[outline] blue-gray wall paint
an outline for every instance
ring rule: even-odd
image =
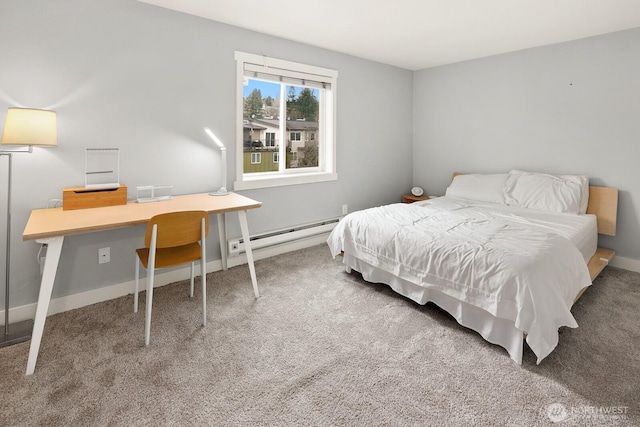
[[[130,0],[1,0],[0,13],[0,123],[4,124],[7,107],[20,106],[54,109],[58,114],[59,147],[49,150],[35,148],[34,153],[13,156],[13,210],[11,292],[11,307],[36,302],[40,278],[36,260],[37,244],[20,240],[31,209],[45,207],[50,199],[61,198],[63,188],[84,185],[84,151],[86,147],[120,147],[120,181],[129,187],[129,198],[135,198],[135,186],[172,184],[175,195],[208,191],[219,187],[220,155],[201,128],[209,125],[226,142],[229,155],[228,183],[235,179],[235,50],[338,70],[337,151],[338,181],[241,192],[264,203],[262,208],[248,213],[250,232],[260,232],[337,216],[346,202],[350,211],[398,201],[412,184],[412,72],[401,69],[261,34]],[[52,296],[57,297],[133,280],[134,249],[143,243],[144,226],[67,237]],[[215,226],[208,242],[210,259],[220,259]],[[97,264],[97,248],[111,246],[111,263]],[[235,216],[229,216],[229,235],[240,235]],[[0,182],[6,183],[6,158],[0,158]],[[5,208],[6,188],[0,188],[0,199]],[[5,241],[5,226],[0,226],[0,243]],[[3,208],[0,224],[6,223]],[[3,243],[0,256],[4,260]]]
[[[638,213],[640,209],[640,173],[636,164],[640,148],[640,29],[502,55],[414,72],[405,70],[245,30],[130,0],[1,0],[0,9],[0,124],[4,123],[7,107],[20,106],[55,109],[58,113],[59,147],[49,150],[36,148],[34,153],[13,156],[12,307],[36,301],[40,278],[35,256],[39,245],[20,239],[30,211],[62,196],[62,188],[83,185],[85,147],[119,147],[121,151],[121,181],[129,187],[129,196],[135,198],[135,186],[172,184],[175,194],[203,192],[219,187],[220,155],[201,130],[203,126],[213,127],[229,148],[228,183],[234,181],[235,65],[233,54],[236,50],[335,69],[339,71],[337,137],[338,181],[241,192],[264,202],[263,208],[248,213],[251,232],[264,231],[339,215],[345,202],[351,211],[395,201],[414,184],[424,186],[429,194],[443,194],[453,171],[497,172],[517,168],[546,172],[588,174],[595,184],[621,188],[618,237],[604,238],[602,243],[628,258],[640,259]],[[133,279],[133,250],[142,243],[144,226],[127,228],[66,238],[53,296],[64,296]],[[110,245],[112,262],[98,266],[97,249]],[[219,259],[215,226],[208,243],[210,259]],[[6,158],[0,158],[0,183],[6,183]],[[229,235],[239,235],[236,218],[230,217]],[[5,207],[6,187],[0,184],[1,206]],[[0,209],[0,225],[6,221],[4,209]],[[4,242],[5,228],[0,226],[0,242]],[[4,243],[0,244],[0,259],[4,259]]]
[[[638,260],[640,253],[640,28],[615,33],[418,71],[414,73],[414,122],[413,175],[415,184],[423,186],[429,194],[443,194],[454,172],[505,172],[513,168],[557,174],[587,174],[593,184],[620,188],[617,237],[601,236],[601,245],[615,249],[618,255]]]

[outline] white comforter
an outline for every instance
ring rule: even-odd
[[[352,213],[341,220],[329,237],[328,243],[334,257],[342,251],[409,282],[435,290],[482,309],[494,316],[512,321],[518,329],[528,334],[527,342],[538,358],[538,363],[554,349],[558,342],[558,328],[562,326],[578,327],[570,309],[579,291],[592,283],[583,256],[570,239],[549,231],[545,225],[526,220],[518,216],[465,202],[459,199],[441,198],[426,204],[394,204]]]

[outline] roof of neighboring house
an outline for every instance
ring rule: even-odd
[[[288,130],[298,130],[317,129],[319,124],[315,121],[293,120],[287,120],[286,125]],[[279,119],[251,119],[250,122],[253,123],[262,123],[269,126],[278,128],[280,123]],[[257,127],[255,126],[252,128],[257,129]]]
[[[256,130],[265,130],[268,128],[261,126],[257,125],[248,123],[249,124],[243,124],[243,128],[251,130],[251,129]]]
[[[297,120],[293,121],[288,120],[287,123],[287,129],[292,130],[296,130],[317,129],[318,127],[318,123],[313,121],[301,121]]]

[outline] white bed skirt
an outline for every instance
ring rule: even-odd
[[[432,302],[452,315],[457,321],[461,325],[477,332],[487,341],[505,348],[511,357],[516,363],[521,364],[524,345],[523,332],[517,329],[512,321],[495,317],[481,309],[434,290],[419,286],[397,277],[392,274],[377,268],[351,255],[344,253],[343,261],[346,266],[361,273],[364,279],[369,282],[387,284],[396,292],[422,305]]]

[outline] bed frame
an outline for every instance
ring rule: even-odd
[[[597,229],[599,234],[612,236],[616,235],[617,212],[618,200],[618,189],[610,187],[603,187],[589,186],[589,199],[587,213],[595,215],[597,219]],[[592,283],[608,264],[615,254],[614,250],[603,248],[598,246],[596,252],[587,264]],[[578,295],[574,302],[578,299],[587,288],[584,288]]]
[[[618,195],[618,189],[609,187],[589,186],[589,200],[586,214],[592,214],[596,216],[598,234],[615,236],[616,230]],[[457,319],[460,324],[477,332],[486,340],[491,343],[496,344],[506,349],[512,359],[518,364],[522,364],[522,351],[524,342],[527,337],[526,333],[519,331],[514,327],[513,332],[505,329],[504,323],[495,325],[506,335],[504,339],[497,339],[497,336],[490,340],[484,333],[486,324],[479,328],[464,323]],[[615,251],[598,246],[596,251],[587,264],[592,283],[608,264],[615,254]],[[576,302],[588,287],[584,287],[573,301]],[[346,264],[345,269],[347,273],[351,273],[351,267]],[[453,313],[444,307],[442,308],[455,317]],[[454,172],[453,177],[462,174]],[[517,342],[512,340],[522,338]]]

